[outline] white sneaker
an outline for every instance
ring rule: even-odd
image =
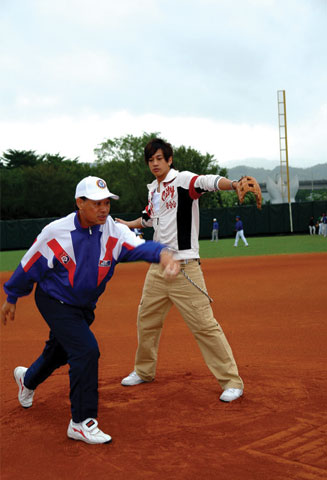
[[[241,389],[234,388],[230,388],[225,390],[224,391],[220,397],[220,400],[224,402],[230,402],[235,400],[243,395],[243,390]]]
[[[73,420],[70,421],[67,432],[67,436],[72,439],[84,441],[85,443],[92,444],[106,444],[111,442],[112,438],[108,435],[103,432],[98,428],[98,421],[92,418],[89,418],[80,423],[74,423]]]
[[[133,386],[142,383],[146,382],[140,378],[136,372],[137,371],[133,371],[126,377],[121,381],[121,384],[125,386]]]
[[[33,402],[33,398],[35,391],[36,390],[31,390],[27,388],[24,384],[24,379],[27,368],[25,367],[19,366],[15,368],[14,373],[14,377],[18,386],[19,390],[18,393],[18,399],[22,407],[27,408],[31,407]]]

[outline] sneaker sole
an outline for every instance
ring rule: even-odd
[[[150,382],[141,381],[136,383],[130,384],[126,384],[121,382],[121,385],[127,387],[135,386],[139,385],[143,383],[148,383]]]
[[[221,402],[225,403],[229,403],[234,402],[234,401],[239,399],[242,398],[243,394],[242,395],[234,399],[229,400],[219,399]]]
[[[77,438],[67,435],[67,437],[71,440],[75,441],[79,441],[92,445],[99,445],[110,444],[112,442],[112,438],[109,440],[105,442],[97,443],[90,442],[82,439],[83,438]]]

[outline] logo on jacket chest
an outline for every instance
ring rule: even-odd
[[[173,185],[168,185],[163,191],[161,197],[162,201],[165,202],[167,210],[168,209],[175,208],[176,206],[176,202],[177,201],[173,200],[175,192],[175,189]]]
[[[60,255],[59,258],[61,263],[65,265],[71,260],[68,254],[67,253],[63,251]]]
[[[168,185],[163,191],[161,197],[163,202],[170,198],[173,198],[174,196],[175,189],[174,186],[172,186]]]
[[[102,267],[110,267],[111,265],[111,261],[109,260],[99,260],[99,265],[97,266]]]

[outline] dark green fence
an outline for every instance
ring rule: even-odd
[[[212,222],[213,218],[217,218],[219,225],[219,236],[220,238],[234,235],[235,216],[240,215],[244,225],[244,229],[247,236],[256,235],[264,235],[285,234],[290,233],[289,204],[279,204],[277,205],[264,205],[260,211],[254,206],[246,206],[220,209],[200,210],[200,239],[211,238]],[[0,222],[0,246],[1,250],[8,250],[27,249],[31,245],[42,228],[55,219],[53,218],[43,218],[41,219],[9,220]],[[307,233],[309,220],[312,215],[315,221],[321,216],[323,212],[327,212],[327,201],[320,202],[304,202],[292,204],[293,233]],[[128,220],[134,219],[140,215],[140,213],[116,214],[115,216]],[[144,229],[145,239],[152,239],[152,229]]]
[[[240,215],[244,225],[244,229],[247,236],[256,235],[269,235],[290,233],[290,220],[289,205],[285,204],[269,205],[262,206],[262,210],[258,210],[255,206],[247,206],[222,209],[206,210],[201,210],[200,233],[200,238],[207,238],[211,236],[212,224],[213,218],[217,218],[219,225],[219,237],[234,236],[235,215]],[[327,201],[320,202],[310,202],[292,203],[293,233],[307,233],[310,216],[313,216],[315,221],[321,216],[323,212],[327,212]]]

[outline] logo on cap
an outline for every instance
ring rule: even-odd
[[[96,182],[97,186],[102,189],[106,188],[106,184],[104,180],[100,179],[99,178]]]

